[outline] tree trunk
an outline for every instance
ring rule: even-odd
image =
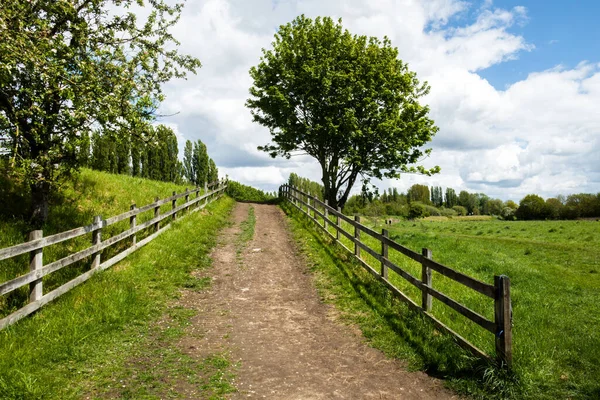
[[[31,222],[34,228],[39,229],[47,221],[49,210],[49,203],[51,186],[49,182],[45,180],[42,180],[30,185],[31,192]]]

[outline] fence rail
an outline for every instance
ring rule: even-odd
[[[397,296],[412,308],[421,311],[439,328],[453,335],[461,346],[478,356],[490,359],[488,355],[433,316],[431,312],[433,297],[491,333],[495,336],[496,359],[505,366],[512,367],[512,323],[510,289],[510,279],[506,276],[495,276],[493,285],[481,281],[432,260],[431,250],[425,248],[419,253],[405,247],[389,238],[388,231],[384,229],[379,233],[360,223],[360,216],[356,215],[353,219],[341,213],[340,209],[335,209],[317,198],[290,185],[283,185],[280,189],[280,195],[307,216],[331,238],[353,255],[358,262]],[[432,270],[485,296],[494,300],[494,322],[432,287]],[[415,277],[388,259],[390,248],[421,264],[421,278]],[[420,290],[422,295],[420,305],[392,284],[388,276],[390,270]],[[381,252],[376,251],[360,240],[363,232],[381,243]],[[374,266],[368,264],[361,255],[362,250],[379,262],[379,270]],[[340,234],[354,243],[354,249],[347,248],[340,240]],[[354,232],[348,232],[342,228],[341,221],[345,221],[354,228]],[[335,235],[328,230],[329,225],[335,229]],[[329,216],[335,216],[335,222],[331,220]]]
[[[0,284],[0,295],[5,295],[29,283],[30,289],[29,303],[16,311],[0,320],[0,329],[3,329],[37,310],[46,304],[85,281],[98,272],[108,268],[151,241],[170,227],[170,223],[160,228],[159,223],[169,217],[175,219],[178,213],[191,207],[196,206],[191,212],[198,211],[221,196],[227,187],[227,182],[223,180],[204,185],[204,193],[200,195],[201,189],[197,188],[178,194],[174,192],[172,196],[162,199],[155,198],[155,202],[138,208],[134,203],[129,211],[103,220],[101,216],[95,216],[92,224],[45,237],[40,229],[30,233],[28,242],[6,248],[0,249],[0,260],[6,259],[30,253],[30,272]],[[92,246],[43,266],[43,248],[78,237],[92,232]],[[46,294],[43,293],[43,278],[52,273],[92,255],[91,269]],[[132,237],[132,245],[104,262],[101,259],[101,251],[125,239]],[[130,221],[130,228],[102,241],[102,229],[127,219]],[[137,225],[137,215],[154,210],[154,218]],[[153,233],[142,240],[138,242],[136,234],[148,228],[153,228]],[[161,214],[160,206],[172,203],[172,209]],[[186,202],[176,207],[176,201],[184,197]],[[190,200],[192,193],[197,197]]]

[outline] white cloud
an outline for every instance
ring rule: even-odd
[[[186,81],[174,81],[165,87],[167,99],[161,110],[164,114],[179,113],[164,120],[177,129],[179,139],[203,139],[221,171],[235,179],[272,191],[293,171],[318,181],[320,174],[317,164],[306,157],[290,160],[272,159],[256,150],[256,146],[269,142],[269,131],[253,122],[250,113],[244,105],[251,82],[247,70],[258,63],[262,47],[269,47],[277,27],[303,13],[311,17],[324,15],[343,18],[344,26],[354,33],[381,37],[386,34],[399,49],[400,57],[433,87],[426,100],[440,131],[430,146],[435,150],[425,164],[442,166],[442,174],[432,177],[408,175],[397,181],[380,183],[385,187],[392,185],[404,190],[414,183],[425,183],[483,192],[494,197],[519,199],[525,194],[535,192],[547,197],[562,192],[600,192],[600,114],[596,109],[600,101],[600,65],[583,62],[571,70],[560,66],[550,70],[534,72],[504,90],[497,90],[476,73],[481,70],[518,57],[521,52],[535,50],[524,37],[512,33],[511,28],[528,22],[525,7],[495,8],[491,0],[477,3],[453,0],[351,0],[340,2],[313,0],[254,0],[204,0],[187,3],[180,22],[172,32],[182,42],[182,50],[201,59],[203,67]]]

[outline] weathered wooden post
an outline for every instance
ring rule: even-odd
[[[136,227],[137,221],[137,215],[134,215],[130,217],[130,229],[132,229]],[[132,236],[132,246],[135,246],[137,242],[137,236],[138,235],[134,234]],[[131,203],[130,210],[132,211],[136,209],[136,205],[134,202],[132,205]]]
[[[499,363],[504,364],[507,368],[512,368],[512,311],[510,295],[510,280],[508,276],[503,275],[494,277],[495,289],[495,320],[496,330],[495,341],[497,358]]]
[[[359,223],[360,225],[360,216],[356,214],[355,213],[354,220],[357,224],[355,224],[354,229],[354,236],[355,240],[354,247],[354,253],[357,258],[360,258],[361,253],[359,244],[360,240],[360,230],[358,226]]]
[[[43,288],[42,277],[30,283],[29,286],[30,291],[29,298],[30,303],[34,302],[42,298],[43,294]],[[30,254],[30,271],[35,271],[41,269],[43,266],[43,248],[39,248],[31,251]],[[35,230],[29,233],[29,241],[33,241],[35,240],[42,239],[43,235],[43,230]]]
[[[189,190],[187,187],[185,193],[186,193],[185,198],[185,204],[187,204],[189,200]],[[189,206],[186,205],[185,210],[186,214],[189,210]]]
[[[154,217],[155,219],[159,217],[160,215],[160,205],[157,204],[154,208]],[[157,232],[158,232],[159,228],[159,221],[158,221],[154,223],[154,231]],[[159,198],[157,195],[155,198],[155,203],[158,203],[160,199]]]
[[[426,312],[430,312],[432,307],[432,298],[426,288],[422,288],[422,309]],[[424,263],[422,263],[422,283],[430,288],[432,284],[432,270]],[[424,258],[431,259],[432,257],[432,251],[426,248],[422,248],[422,254]]]
[[[206,182],[204,182],[204,196],[205,194],[204,202],[204,206],[207,206],[208,204],[208,197],[210,197],[206,194],[208,194],[208,183]]]
[[[328,218],[329,214],[328,209],[328,200],[325,200],[324,213],[324,228],[327,233],[328,230]]]
[[[173,199],[172,202],[172,210],[175,210],[176,206],[177,199]],[[172,216],[172,220],[175,220],[176,218],[176,212],[173,212]],[[173,191],[173,196],[176,196],[176,191]]]
[[[381,275],[384,279],[388,279],[388,268],[386,262],[388,258],[388,244],[386,240],[389,236],[388,230],[384,229],[382,229],[382,235],[383,237],[381,241],[381,254],[382,258],[381,263]]]
[[[101,241],[102,229],[102,217],[99,215],[94,217],[93,224],[99,226],[92,233],[92,246],[100,245],[102,240]],[[93,269],[99,267],[101,263],[101,250],[92,255],[92,264],[91,268]]]
[[[339,243],[340,239],[341,219],[340,215],[341,213],[341,207],[337,207],[337,210],[338,214],[336,214],[336,227],[337,225],[336,234],[336,239]]]

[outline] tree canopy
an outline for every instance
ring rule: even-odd
[[[170,5],[165,0],[74,0],[70,1],[40,0],[32,1],[4,0],[0,9],[0,138],[5,144],[11,160],[11,172],[18,175],[30,186],[33,206],[32,219],[39,224],[46,219],[50,192],[58,180],[80,166],[79,149],[88,144],[91,131],[98,130],[114,132],[116,140],[128,143],[130,134],[144,135],[144,126],[153,120],[157,107],[163,99],[161,84],[175,77],[183,77],[200,66],[200,62],[192,57],[179,54],[176,39],[168,32],[180,16],[182,4]],[[151,8],[145,21],[138,21],[132,7],[136,6]]]
[[[407,65],[398,58],[398,50],[392,46],[389,39],[353,35],[342,27],[341,20],[336,23],[329,17],[312,19],[301,16],[290,23],[280,26],[271,50],[264,50],[259,65],[250,69],[253,84],[246,105],[250,108],[255,121],[269,128],[274,142],[258,148],[273,156],[291,157],[296,150],[314,157],[321,166],[325,197],[332,206],[343,206],[354,184],[359,176],[365,181],[371,178],[397,178],[403,172],[416,172],[430,175],[439,171],[439,167],[428,169],[416,164],[431,151],[422,149],[438,129],[428,116],[429,108],[419,103],[419,99],[430,91],[427,83],[421,83]]]

